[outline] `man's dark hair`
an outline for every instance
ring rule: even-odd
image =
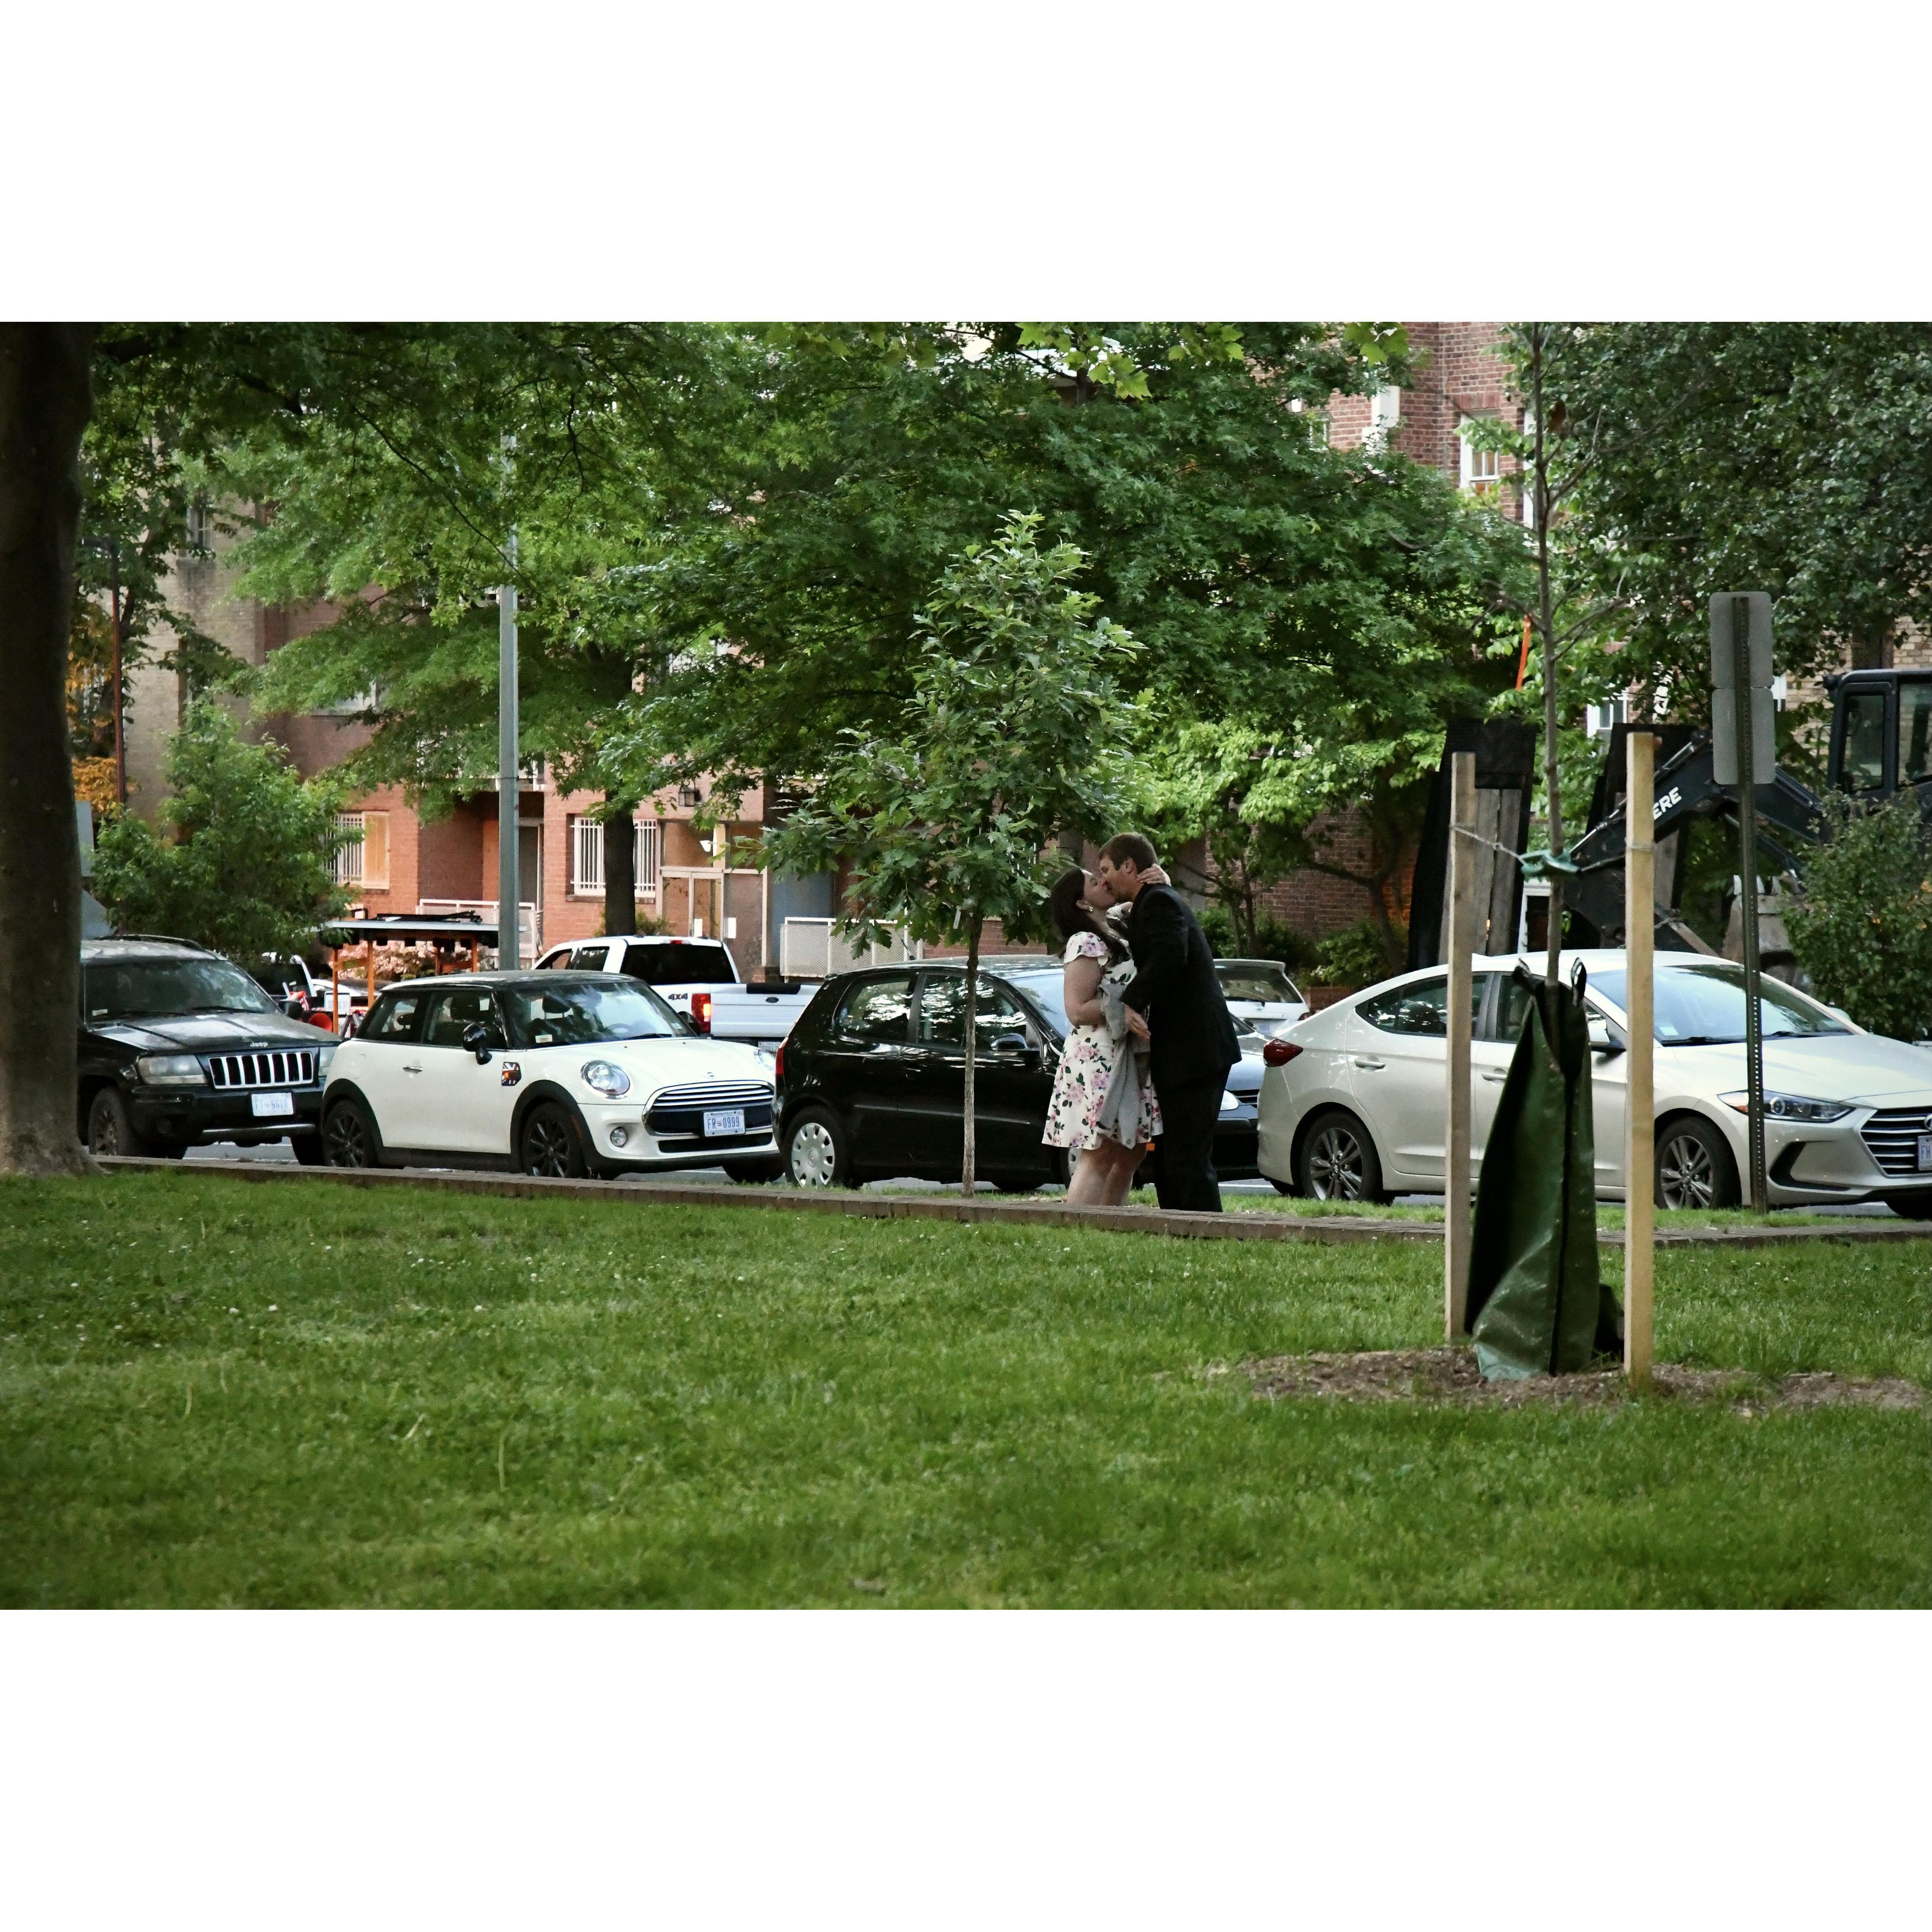
[[[1157,864],[1155,848],[1144,835],[1125,832],[1112,837],[1101,849],[1101,856],[1115,866],[1129,863],[1142,872],[1151,869]]]

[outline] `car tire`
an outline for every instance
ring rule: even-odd
[[[152,1156],[156,1150],[135,1128],[124,1097],[115,1087],[100,1088],[90,1103],[87,1118],[86,1145],[90,1153],[100,1156]]]
[[[1345,1109],[1330,1108],[1317,1115],[1310,1125],[1296,1159],[1298,1188],[1300,1194],[1312,1199],[1352,1201],[1379,1204],[1388,1199],[1372,1138],[1362,1121]]]
[[[1698,1115],[1684,1114],[1657,1130],[1654,1156],[1656,1207],[1667,1209],[1722,1209],[1737,1207],[1742,1198],[1738,1169],[1730,1148],[1720,1130]]]
[[[1042,1178],[995,1174],[988,1177],[997,1191],[1004,1195],[1023,1195],[1032,1193],[1045,1184]]]
[[[1271,1176],[1264,1176],[1279,1195],[1292,1197],[1297,1194],[1298,1190],[1294,1183],[1280,1180]]]
[[[724,1165],[724,1172],[734,1183],[746,1185],[764,1184],[782,1178],[785,1171],[782,1160],[775,1156],[758,1160],[727,1162]]]
[[[1895,1213],[1904,1217],[1916,1220],[1932,1220],[1932,1188],[1888,1194],[1882,1197],[1885,1202]]]
[[[289,1136],[296,1161],[305,1166],[318,1166],[325,1163],[325,1151],[320,1132]]]
[[[374,1168],[382,1165],[382,1147],[379,1130],[367,1106],[358,1098],[348,1096],[331,1104],[324,1116],[321,1135],[322,1162],[331,1167],[348,1169]]]
[[[842,1121],[830,1108],[814,1106],[805,1108],[794,1117],[786,1129],[784,1151],[784,1173],[794,1185],[802,1187],[846,1187],[852,1184],[849,1139]]]
[[[560,1103],[545,1101],[532,1109],[524,1121],[519,1138],[519,1166],[521,1172],[532,1177],[578,1179],[586,1178],[590,1169],[582,1134],[574,1114]]]

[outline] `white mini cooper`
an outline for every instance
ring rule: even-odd
[[[775,1170],[774,1093],[767,1060],[748,1046],[698,1037],[652,989],[629,979],[554,970],[464,974],[410,982],[383,992],[358,1034],[338,1051],[323,1098],[322,1141],[326,1161],[339,1167],[426,1166],[508,1168],[556,1178],[723,1166],[737,1178],[762,1178]]]

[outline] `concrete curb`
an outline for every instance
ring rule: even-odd
[[[1443,1224],[1342,1216],[1302,1217],[1273,1213],[1179,1213],[1152,1208],[1082,1208],[1055,1201],[1018,1202],[746,1188],[727,1191],[716,1186],[642,1188],[620,1181],[557,1180],[499,1173],[319,1168],[252,1162],[196,1162],[104,1156],[104,1168],[219,1176],[263,1184],[404,1188],[513,1198],[570,1199],[835,1215],[858,1218],[1060,1226],[1179,1238],[1336,1244],[1398,1240],[1440,1245]],[[1932,1223],[1846,1223],[1843,1226],[1659,1231],[1659,1247],[1774,1247],[1817,1239],[1863,1243],[1932,1239]],[[1600,1232],[1600,1246],[1621,1249],[1625,1240],[1622,1229]]]

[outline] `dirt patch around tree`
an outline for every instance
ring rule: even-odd
[[[1210,1367],[1210,1377],[1235,1372],[1248,1377],[1257,1396],[1269,1398],[1322,1396],[1354,1400],[1412,1400],[1460,1406],[1519,1406],[1570,1402],[1598,1405],[1632,1400],[1621,1370],[1606,1367],[1564,1376],[1540,1376],[1514,1381],[1484,1382],[1472,1348],[1444,1348],[1286,1356]],[[1817,1371],[1773,1378],[1741,1370],[1700,1370],[1660,1363],[1654,1370],[1652,1397],[1726,1405],[1743,1414],[1843,1406],[1918,1410],[1927,1406],[1928,1390],[1904,1378],[1860,1378]]]

